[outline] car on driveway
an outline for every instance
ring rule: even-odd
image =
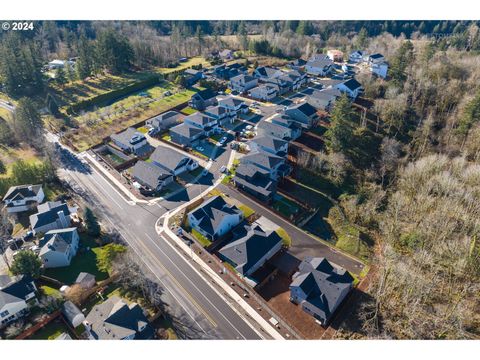
[[[227,137],[225,136],[221,138],[218,142],[218,144],[222,146],[226,144],[227,140]]]
[[[226,166],[222,166],[220,169],[221,174],[222,173],[226,173],[227,171],[227,167]]]

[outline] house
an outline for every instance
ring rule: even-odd
[[[213,68],[213,74],[218,78],[224,80],[230,80],[235,77],[243,74],[244,75],[248,74],[248,69],[243,65],[239,63],[235,63],[228,65],[224,64],[218,65]]]
[[[272,118],[268,120],[261,120],[257,126],[258,135],[265,136],[270,136],[282,139],[288,141],[298,138],[301,134],[301,129],[299,129],[299,125],[295,126],[291,123],[297,123],[292,119],[283,114],[277,114]]]
[[[258,224],[247,225],[242,229],[238,233],[235,240],[221,248],[218,253],[221,259],[231,264],[235,269],[239,273],[244,277],[248,277],[261,267],[268,260],[276,254],[282,247],[282,239],[275,231],[264,229]]]
[[[173,176],[177,176],[187,171],[191,171],[199,167],[198,161],[197,161],[182,153],[172,148],[163,146],[158,146],[152,154],[150,158],[153,164],[161,168],[165,172]]]
[[[296,70],[291,70],[287,71],[274,68],[270,67],[260,67],[254,70],[253,75],[258,78],[263,82],[268,84],[275,85],[278,89],[279,95],[299,88],[305,84],[307,80],[306,74],[300,72]]]
[[[219,130],[217,120],[203,113],[197,112],[185,117],[184,122],[186,125],[200,129],[204,135],[209,136],[214,133],[221,131]]]
[[[227,204],[222,196],[213,196],[187,215],[190,226],[209,239],[214,240],[223,236],[242,221],[243,217],[242,211],[235,206]]]
[[[81,287],[85,289],[89,289],[94,287],[96,283],[96,280],[94,275],[87,272],[80,272],[76,280],[75,279],[75,284],[77,284],[81,286]]]
[[[344,55],[343,52],[337,49],[330,49],[332,50],[328,50],[327,53],[328,58],[335,62],[342,62],[343,60]]]
[[[263,84],[249,90],[248,95],[252,98],[257,100],[270,101],[274,99],[274,98],[278,96],[279,90],[278,86],[270,84]]]
[[[333,88],[328,88],[321,90],[316,90],[310,95],[307,98],[308,103],[314,107],[319,110],[330,111],[333,107],[336,101],[341,95],[340,90]]]
[[[297,104],[289,106],[285,111],[285,114],[300,124],[304,128],[310,129],[315,123],[318,118],[317,111],[315,108],[306,101],[304,101]]]
[[[65,68],[66,65],[68,65],[72,68],[75,64],[75,62],[70,60],[62,60],[56,59],[51,61],[50,61],[47,66],[49,70],[55,70],[61,68]]]
[[[305,66],[305,70],[308,74],[318,76],[326,76],[330,73],[332,68],[333,62],[328,56],[324,55],[315,55],[307,62]]]
[[[154,129],[154,133],[158,133],[168,129],[180,122],[182,115],[175,111],[168,111],[164,113],[151,118],[146,121],[146,125],[152,129]]]
[[[145,135],[139,132],[133,127],[130,127],[125,130],[117,134],[111,135],[111,139],[113,143],[123,150],[131,153],[138,154],[140,149],[147,145],[148,143]]]
[[[256,68],[253,73],[253,76],[259,79],[263,80],[267,80],[274,77],[282,74],[282,71],[276,68],[266,66],[262,66]]]
[[[307,62],[308,61],[302,60],[304,59],[299,58],[287,64],[287,67],[293,70],[299,70],[303,71]]]
[[[174,181],[173,175],[169,172],[152,163],[150,163],[143,161],[138,161],[133,168],[132,176],[138,183],[152,191],[160,191]]]
[[[197,110],[201,111],[208,107],[209,106],[213,106],[217,104],[217,102],[216,98],[217,94],[213,91],[210,89],[205,89],[194,94],[189,101],[189,106]]]
[[[219,126],[224,126],[230,123],[230,124],[233,123],[236,118],[237,114],[235,111],[232,111],[225,107],[216,105],[218,106],[215,106],[209,107],[203,112],[207,115],[215,119],[217,122]]]
[[[37,289],[32,279],[27,276],[23,276],[11,277],[7,275],[0,275],[0,328],[4,327],[8,324],[28,314],[30,307],[36,305],[38,302],[35,293]]]
[[[145,339],[149,339],[153,337],[154,331],[152,327],[149,323],[144,311],[137,303],[128,304],[122,299],[117,296],[112,296],[101,304],[95,305],[87,316],[84,322],[85,327],[90,339],[99,340],[122,340]]]
[[[323,326],[327,325],[333,314],[351,290],[353,286],[353,277],[345,270],[332,265],[327,259],[307,257],[299,266],[299,271],[293,275],[293,280],[290,286],[290,300],[294,303],[300,305],[304,311],[316,318]]]
[[[39,256],[43,263],[45,268],[52,268],[69,266],[73,257],[76,255],[79,245],[79,236],[76,228],[67,228],[63,229],[49,230],[39,242],[40,250]]]
[[[186,69],[183,73],[183,75],[185,79],[185,86],[190,87],[197,83],[199,80],[203,78],[203,73],[201,70],[191,69]]]
[[[71,219],[75,212],[76,214],[76,209],[68,207],[66,203],[56,202],[47,202],[42,204],[38,205],[36,214],[31,215],[29,218],[31,228],[34,234],[45,233],[50,230],[70,228]]]
[[[270,172],[253,164],[245,163],[240,163],[237,168],[233,180],[236,187],[249,193],[259,200],[267,203],[271,201],[276,192],[277,182],[270,177]]]
[[[251,142],[250,148],[253,150],[261,150],[270,153],[274,155],[283,157],[287,155],[288,151],[288,142],[279,138],[274,137],[270,136],[265,136],[261,135],[254,138]]]
[[[203,130],[199,128],[183,123],[173,127],[169,129],[169,134],[171,138],[171,141],[177,144],[185,146],[192,147],[204,134]]]
[[[382,63],[373,63],[370,65],[370,69],[373,74],[384,79],[387,77],[388,69],[389,65],[385,62],[380,62]]]
[[[333,87],[344,93],[345,93],[353,100],[357,98],[363,90],[363,89],[360,83],[356,80],[352,78],[346,81],[338,83]]]
[[[249,109],[248,105],[242,100],[238,98],[236,98],[232,96],[229,96],[220,100],[219,99],[218,105],[227,109],[230,111],[237,113],[235,114],[244,113],[244,114],[248,113]]]
[[[363,61],[363,56],[364,56],[363,52],[359,50],[354,50],[356,51],[351,52],[349,56],[349,61],[353,63],[358,63]]]
[[[43,201],[45,196],[43,190],[42,185],[32,185],[28,185],[12,186],[8,190],[3,199],[8,213],[16,213],[26,211],[33,209],[40,203]]]
[[[240,163],[254,165],[266,171],[268,171],[272,180],[277,180],[282,177],[286,176],[290,173],[291,169],[289,165],[286,162],[285,158],[278,156],[272,154],[267,152],[261,151],[256,151],[258,152],[253,152],[241,158]]]
[[[70,301],[66,301],[62,306],[62,313],[64,317],[69,323],[73,328],[77,328],[79,326],[85,321],[85,317],[83,313],[81,311],[74,303]]]
[[[379,53],[376,53],[369,56],[368,56],[367,60],[368,64],[372,65],[373,64],[379,64],[385,62],[385,59],[383,55]]]
[[[239,93],[243,93],[257,86],[258,82],[258,79],[250,75],[242,74],[240,74],[230,79],[230,89],[233,91],[238,91]]]
[[[228,49],[225,49],[219,52],[219,57],[224,60],[232,60],[234,57],[234,52],[232,50]]]

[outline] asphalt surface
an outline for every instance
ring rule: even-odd
[[[65,149],[59,149],[63,165],[59,172],[59,176],[70,183],[73,188],[84,198],[95,205],[101,219],[106,226],[117,230],[155,276],[164,289],[163,299],[169,306],[169,310],[184,326],[188,336],[192,338],[213,339],[260,339],[259,335],[229,306],[223,298],[208,285],[206,280],[188,265],[187,260],[178,254],[165,239],[157,234],[155,225],[165,212],[193,198],[209,187],[218,176],[220,167],[228,161],[229,151],[225,151],[212,166],[211,171],[215,176],[207,176],[200,179],[201,183],[190,187],[170,199],[153,205],[139,204],[133,205],[94,168],[83,164]]]

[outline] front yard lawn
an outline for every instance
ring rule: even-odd
[[[202,246],[205,247],[209,246],[212,242],[195,229],[192,229],[191,233]]]
[[[278,228],[276,231],[277,234],[282,238],[283,244],[285,247],[289,247],[292,245],[292,241],[290,235],[282,228]]]
[[[255,212],[254,210],[249,207],[245,205],[240,205],[239,208],[242,212],[245,218],[247,218],[254,214]]]
[[[190,115],[197,112],[197,110],[191,107],[187,106],[188,107],[183,108],[180,112],[186,115]]]

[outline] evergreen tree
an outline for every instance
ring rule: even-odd
[[[92,236],[95,237],[99,236],[101,232],[101,229],[97,218],[91,209],[87,207],[85,210],[85,224],[87,233]]]
[[[57,105],[56,101],[51,94],[47,94],[46,102],[46,106],[49,111],[52,115],[57,116],[60,114],[58,105]]]
[[[97,55],[96,53],[97,60],[101,66],[112,73],[117,74],[129,70],[133,60],[134,54],[133,49],[127,38],[119,34],[113,30],[109,29],[100,33],[97,43]]]
[[[20,250],[15,256],[12,265],[10,269],[14,275],[25,275],[30,276],[35,279],[39,277],[41,273],[42,262],[38,256],[31,250]]]
[[[395,54],[391,62],[391,65],[389,71],[390,76],[395,83],[400,86],[404,83],[407,78],[407,70],[414,61],[414,49],[413,44],[409,41],[405,41],[400,47]]]
[[[335,104],[331,114],[331,120],[329,129],[325,134],[327,140],[326,143],[329,149],[334,152],[341,152],[345,153],[347,149],[351,146],[351,142],[353,138],[353,130],[352,125],[354,114],[351,104],[346,95],[343,95]]]
[[[31,99],[25,97],[20,99],[16,108],[14,116],[16,133],[20,136],[20,139],[25,140],[29,142],[33,142],[38,139],[42,132],[43,128],[43,123],[40,115]]]
[[[55,82],[61,86],[63,89],[63,87],[67,82],[67,80],[64,68],[62,67],[60,67],[56,70],[55,75]],[[70,65],[66,63],[65,67],[66,66],[69,67]]]

